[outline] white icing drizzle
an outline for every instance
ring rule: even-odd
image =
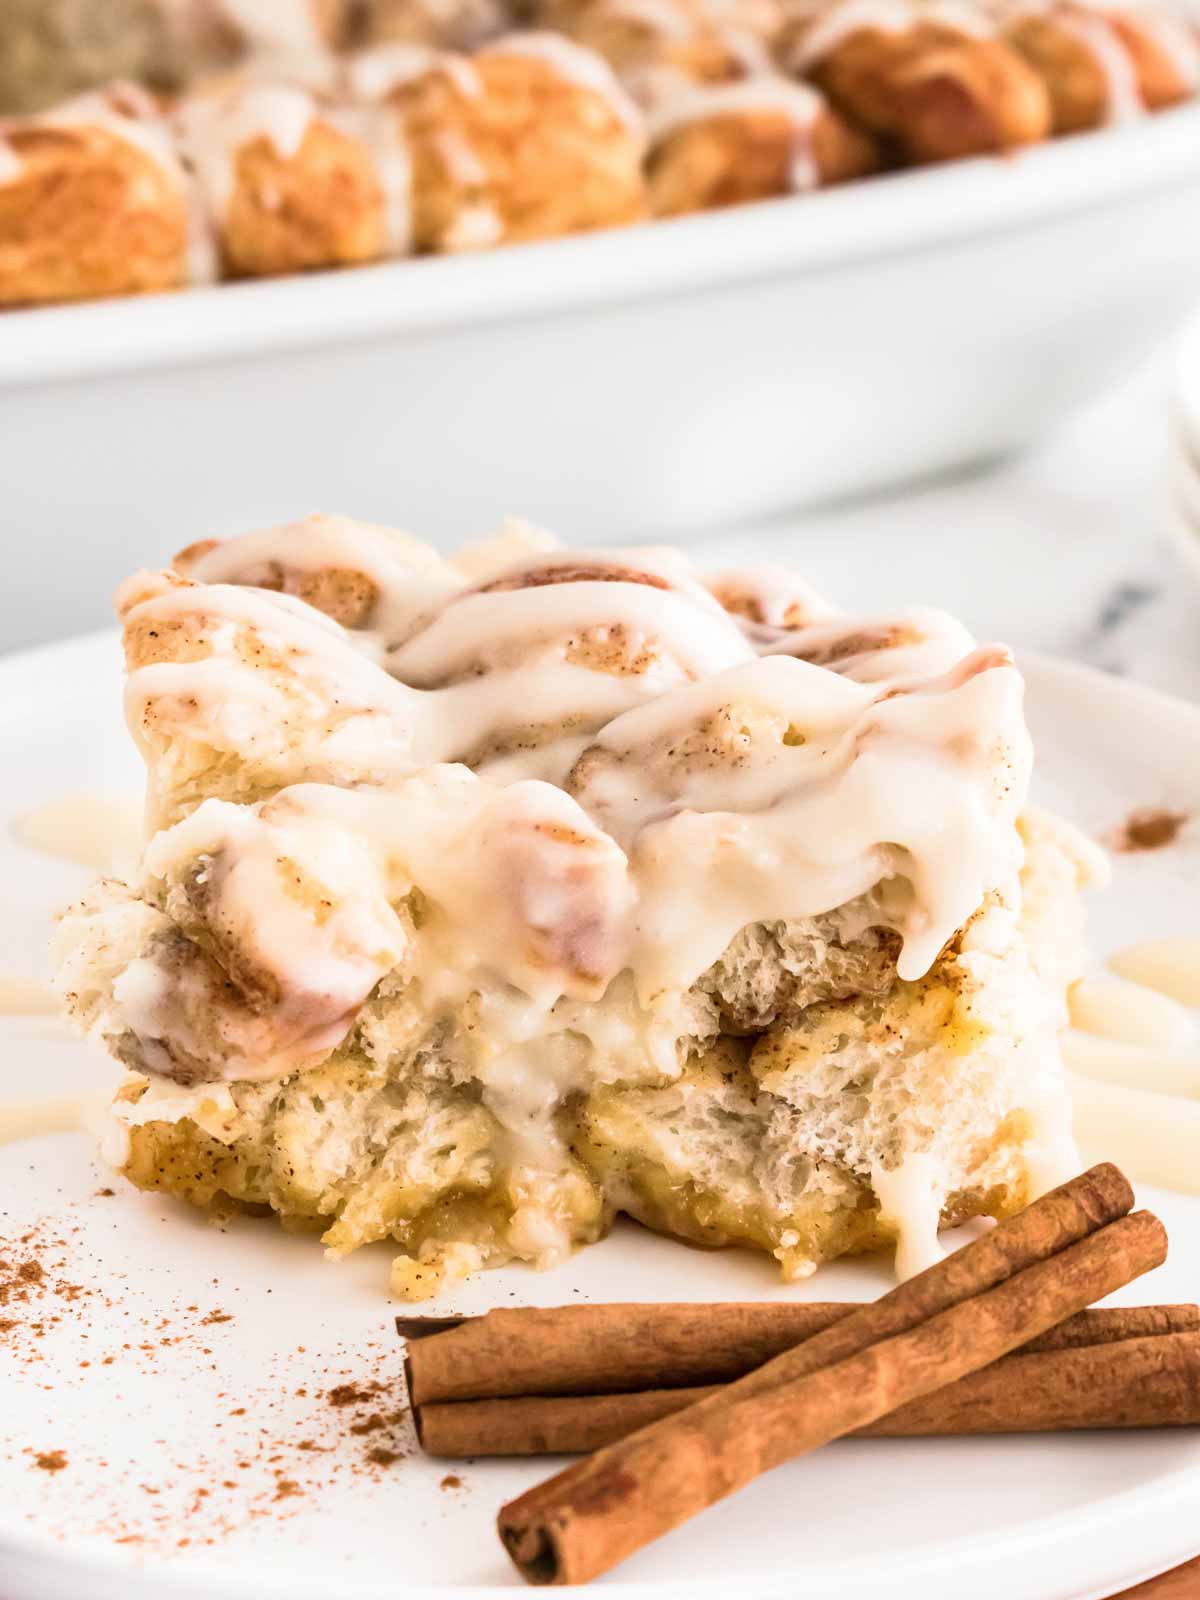
[[[48,986],[32,978],[0,974],[0,1015],[43,1015],[57,1013],[60,1009],[59,999]]]
[[[0,126],[0,184],[6,184],[17,181],[21,178],[24,171],[24,162]]]
[[[185,182],[185,174],[164,119],[152,97],[138,85],[119,82],[100,90],[80,95],[37,115],[24,125],[78,129],[97,128],[135,148],[152,160],[162,173],[182,187]]]
[[[94,1097],[78,1097],[70,1096],[21,1101],[15,1100],[0,1103],[0,1145],[56,1133],[82,1131],[86,1129],[95,1110]]]
[[[1031,16],[1046,20],[1074,35],[1091,52],[1106,80],[1110,122],[1124,122],[1140,116],[1145,109],[1138,84],[1136,62],[1116,23],[1138,33],[1165,58],[1178,78],[1181,93],[1195,92],[1200,86],[1200,36],[1195,23],[1168,3],[1144,5],[1135,0],[1123,5],[1119,0],[1001,0],[996,13],[1005,21]]]
[[[949,27],[967,37],[987,37],[995,31],[984,14],[952,0],[838,0],[835,4],[813,8],[814,21],[801,38],[788,63],[795,71],[811,68],[830,54],[855,33],[868,30],[900,35],[924,23]]]
[[[1195,20],[1187,18],[1164,5],[1158,6],[1132,6],[1122,9],[1122,15],[1152,42],[1174,69],[1185,92],[1200,91],[1200,37]]]
[[[220,275],[220,254],[215,221],[202,188],[194,172],[187,174],[187,273],[189,283],[198,286],[215,283]]]
[[[1076,985],[1070,997],[1072,1027],[1063,1036],[1063,1055],[1071,1072],[1077,1134],[1081,1143],[1119,1162],[1135,1179],[1200,1194],[1200,1052],[1195,1021],[1185,1007],[1200,1005],[1200,939],[1169,938],[1126,947],[1109,958],[1109,966],[1127,982],[1090,979]]]
[[[1183,1046],[1155,1046],[1116,1040],[1071,1028],[1063,1037],[1063,1056],[1071,1069],[1085,1077],[1165,1094],[1200,1099],[1200,1050]]]
[[[433,904],[463,908],[446,921],[468,939],[471,904],[510,905],[515,881],[535,882],[541,844],[514,880],[497,826],[487,823],[490,855],[471,842],[476,821],[511,803],[552,809],[538,839],[570,835],[581,862],[603,860],[612,881],[594,906],[590,923],[606,954],[585,986],[590,993],[629,969],[644,1007],[670,1006],[747,923],[816,915],[870,895],[870,920],[902,933],[901,976],[917,978],[993,887],[1012,885],[1022,855],[1014,826],[1030,766],[1018,675],[1003,650],[971,651],[946,671],[947,640],[969,647],[969,637],[948,626],[898,650],[900,674],[868,682],[778,653],[759,658],[748,636],[670,551],[551,552],[478,589],[455,593],[377,670],[378,636],[354,637],[291,596],[220,585],[170,589],[135,606],[129,620],[200,616],[213,652],[207,659],[143,666],[129,678],[128,713],[140,739],[147,714],[253,761],[261,741],[296,718],[262,669],[243,660],[247,638],[290,655],[289,673],[322,693],[350,723],[288,753],[297,777],[330,769],[388,786],[387,802],[312,783],[286,793],[292,812],[339,819],[352,837],[385,837],[384,859]],[[385,574],[378,536],[329,521],[298,542],[302,559],[363,567],[410,598],[384,601],[383,611],[402,632],[427,607],[429,571],[409,559]],[[543,1006],[574,992],[559,969],[530,961],[512,927],[496,947],[446,952],[447,970],[468,972],[481,964]],[[226,572],[293,551],[287,531],[272,530],[200,560]],[[194,822],[152,845],[155,874],[198,850]],[[479,777],[437,763],[463,759],[501,735],[514,735]],[[573,798],[550,784],[523,781],[531,772],[571,786]],[[617,670],[606,670],[614,640],[626,651]],[[602,651],[593,661],[580,646],[596,634]],[[530,913],[530,927],[554,924],[550,913]],[[290,940],[279,937],[276,962],[286,964]],[[846,636],[857,641],[864,625],[846,620]],[[577,756],[589,746],[587,763],[568,779]],[[468,830],[452,848],[445,830]],[[236,834],[223,849],[250,849]]]
[[[435,131],[430,142],[436,150],[450,181],[463,188],[481,188],[487,185],[488,171],[471,144],[456,128],[443,128]],[[459,219],[463,228],[463,241],[457,248],[471,248],[473,243],[486,244],[496,240],[502,228],[499,216],[490,206],[482,203],[473,208],[479,215],[487,215],[488,225],[479,238],[475,237],[479,230],[477,224],[467,220],[469,213],[464,208]]]
[[[517,517],[508,517],[498,533],[460,548],[450,559],[450,566],[469,582],[480,584],[535,557],[544,556],[561,548],[560,540],[546,530]]]
[[[1020,679],[1010,664],[979,651],[933,692],[884,696],[809,664],[776,657],[677,690],[615,720],[597,738],[597,748],[618,758],[578,791],[589,811],[635,854],[642,905],[633,965],[644,1004],[661,991],[693,982],[747,923],[811,916],[874,892],[876,921],[902,934],[899,976],[914,979],[926,971],[951,933],[978,908],[988,888],[1015,878],[1021,851],[1007,831],[1015,820],[1012,800],[1025,792],[1031,758],[1020,714]],[[767,738],[767,759],[704,761],[702,743],[692,771],[676,758],[691,728],[713,727],[731,705],[750,722],[758,714],[788,729],[782,744]],[[996,741],[986,751],[978,741],[985,727]],[[946,747],[958,747],[959,759],[945,761]]]
[[[226,214],[236,181],[236,158],[241,149],[261,138],[268,141],[282,161],[292,160],[299,154],[309,130],[320,113],[313,93],[295,85],[263,82],[239,86],[220,93],[194,95],[184,100],[175,111],[175,125],[181,150],[196,176],[207,202],[218,220]]]
[[[491,656],[501,658],[511,651],[512,640],[558,639],[592,627],[616,625],[661,641],[687,677],[694,678],[754,659],[753,652],[737,628],[719,610],[703,611],[689,598],[638,583],[619,584],[583,581],[489,593],[471,592],[444,609],[421,633],[389,656],[389,670],[404,681],[419,686],[433,686]]]
[[[413,187],[412,155],[403,121],[386,108],[381,108],[362,119],[361,136],[373,154],[384,199],[387,247],[390,254],[409,255],[414,248]]]
[[[1023,1108],[1030,1128],[1023,1149],[1028,1175],[1028,1196],[1030,1200],[1038,1198],[1065,1182],[1080,1170],[1078,1147],[1073,1131],[1071,1104],[1062,1094],[1060,1082],[1039,1071],[1029,1083]]]
[[[778,75],[765,74],[731,82],[708,85],[692,85],[671,96],[650,115],[648,123],[651,147],[664,141],[682,127],[700,121],[767,111],[785,116],[794,132],[790,168],[792,189],[799,193],[820,187],[820,172],[812,146],[812,133],[824,110],[824,101],[816,90]]]
[[[897,1280],[904,1282],[941,1261],[944,1255],[938,1239],[941,1207],[940,1176],[936,1159],[931,1153],[912,1153],[899,1166],[889,1171],[878,1163],[872,1169],[871,1184],[880,1205],[881,1222],[896,1230],[895,1269]]]
[[[742,626],[756,640],[765,642],[790,629],[838,617],[840,610],[795,573],[776,565],[762,564],[724,570],[708,580],[709,590],[730,610],[739,616]]]
[[[137,799],[122,799],[90,793],[78,793],[58,797],[17,818],[13,826],[18,839],[33,849],[98,870],[108,872],[135,862],[141,846],[141,814]]]
[[[1183,938],[1177,937],[1136,944],[1125,948],[1110,957],[1108,965],[1117,975],[1160,992],[1187,1006],[1200,1007],[1200,938]]]
[[[576,43],[565,35],[547,31],[534,30],[507,34],[487,45],[479,55],[486,57],[523,56],[547,64],[564,81],[593,93],[607,101],[622,122],[631,129],[640,132],[643,124],[642,112],[623,88],[608,63],[599,54]]]
[[[518,524],[451,564],[403,535],[338,518],[315,518],[186,556],[187,583],[140,575],[121,594],[132,655],[180,629],[168,658],[133,669],[127,691],[128,720],[161,788],[150,796],[151,831],[133,897],[64,925],[63,992],[90,985],[89,1025],[102,1039],[128,1041],[154,1088],[176,1078],[160,1115],[191,1115],[229,1080],[271,1080],[317,1063],[341,1044],[379,980],[396,981],[423,1020],[468,1016],[470,1063],[515,1169],[555,1174],[567,1159],[554,1111],[571,1084],[620,1080],[634,1063],[671,1077],[695,983],[744,926],[833,913],[849,938],[873,925],[900,934],[899,976],[919,979],[963,925],[962,962],[988,955],[988,917],[1013,918],[1022,850],[1014,822],[1024,802],[1030,758],[1019,675],[1002,647],[979,649],[956,621],[931,610],[872,620],[843,617],[802,583],[753,567],[703,583],[683,556],[665,548],[571,551]],[[943,1198],[929,1153],[909,1153],[901,1169],[874,1174],[884,1215],[899,1231],[898,1270],[905,1276],[934,1260]],[[1058,1179],[1069,1140],[1053,1077],[1021,1089],[1032,1183]],[[253,804],[209,798],[183,818],[173,786],[216,765]],[[348,630],[295,597],[313,578],[362,624]],[[109,951],[104,983],[97,983],[87,939]],[[117,955],[92,917],[126,929]]]
[[[327,42],[322,32],[311,0],[220,0],[220,7],[245,37],[248,43],[256,50],[301,56],[324,51]]]
[[[399,87],[411,83],[436,67],[446,70],[445,55],[434,47],[411,42],[397,42],[378,46],[359,53],[348,60],[344,70],[345,87],[353,99],[370,102],[385,100]]]
[[[368,629],[353,638],[363,654],[378,654],[394,635],[403,640],[414,624],[460,585],[450,569],[424,564],[418,545],[413,556],[403,534],[334,516],[308,518],[304,522],[262,530],[189,558],[184,569],[206,592],[202,600],[230,620],[263,627],[299,648],[309,647],[318,634],[339,654],[347,633],[331,618],[286,590],[267,599],[251,591],[268,585],[274,569],[309,575],[337,570],[362,574],[376,586],[380,637]],[[190,612],[201,598],[187,586],[154,593],[150,598],[157,609],[171,615]]]
[[[1193,1043],[1197,1036],[1196,1024],[1189,1011],[1177,1001],[1140,983],[1115,982],[1101,978],[1084,978],[1074,985],[1069,994],[1069,1011],[1072,1026],[1082,1032],[1120,1043],[1158,1048],[1172,1048]]]
[[[1063,3],[1055,6],[1050,14],[1055,24],[1078,39],[1089,50],[1105,81],[1108,123],[1115,125],[1135,120],[1143,115],[1144,109],[1133,58],[1117,31],[1103,14],[1082,4]]]
[[[440,241],[441,247],[450,252],[465,252],[490,248],[503,240],[504,225],[498,210],[491,202],[478,200],[460,208],[450,226],[442,235]]]
[[[1115,1161],[1134,1181],[1158,1185],[1189,1194],[1200,1194],[1200,1103],[1171,1095],[1071,1074],[1070,1081],[1077,1139],[1087,1153]]]

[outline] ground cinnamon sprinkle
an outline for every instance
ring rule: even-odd
[[[1161,849],[1173,844],[1189,818],[1187,814],[1159,808],[1141,808],[1132,812],[1121,825],[1106,841],[1110,849],[1119,853],[1131,853]]]
[[[383,1391],[385,1387],[377,1381],[360,1388],[350,1383],[337,1385],[329,1390],[326,1397],[329,1404],[336,1409],[362,1404],[370,1400]]]
[[[231,1381],[226,1370],[242,1307],[230,1301],[246,1289],[212,1279],[207,1308],[193,1283],[172,1298],[169,1279],[126,1273],[110,1241],[121,1242],[121,1219],[92,1186],[85,1199],[66,1203],[39,1220],[0,1214],[0,1388],[11,1378],[36,1403],[9,1432],[0,1407],[0,1461],[24,1462],[28,1471],[69,1483],[71,1492],[9,1497],[9,1514],[24,1515],[41,1534],[68,1541],[95,1536],[167,1559],[227,1541],[259,1522],[307,1519],[320,1513],[323,1501],[358,1480],[381,1488],[415,1450],[391,1328],[386,1323],[352,1344],[282,1346],[267,1358],[253,1384]],[[148,1439],[144,1425],[129,1430],[128,1456],[120,1418],[145,1412],[146,1376],[160,1372],[177,1396],[182,1365],[208,1420],[201,1435],[172,1436],[172,1417],[163,1414],[161,1440]],[[42,1424],[68,1419],[98,1383],[114,1427],[108,1438],[73,1436],[70,1452],[30,1444],[30,1417],[41,1410]],[[378,1380],[394,1364],[396,1384]]]

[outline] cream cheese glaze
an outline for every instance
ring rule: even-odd
[[[225,91],[192,95],[179,105],[174,118],[181,148],[216,217],[223,218],[234,190],[237,153],[260,138],[268,142],[283,161],[297,157],[309,130],[319,114],[317,100],[306,88],[280,83],[248,83]]]
[[[588,90],[604,98],[627,126],[638,131],[642,126],[642,113],[621,86],[615,74],[602,56],[577,44],[565,35],[548,30],[524,30],[507,34],[489,43],[479,54],[484,57],[523,56],[545,63],[563,80]]]
[[[968,37],[986,37],[994,30],[986,17],[955,0],[838,0],[834,5],[812,7],[813,21],[801,38],[789,64],[794,70],[806,69],[824,59],[854,34],[866,31],[890,34],[902,34],[922,24],[939,25]]]
[[[86,791],[59,796],[18,817],[12,826],[20,841],[36,850],[103,871],[111,871],[136,861],[140,846],[140,809],[136,800],[118,798]]]
[[[1137,120],[1145,111],[1134,62],[1119,34],[1103,11],[1080,4],[1067,3],[1055,7],[1051,14],[1058,25],[1073,35],[1089,50],[1104,79],[1107,99],[1107,120],[1111,125]]]
[[[150,158],[164,174],[181,187],[186,184],[186,175],[170,138],[158,106],[151,95],[138,85],[117,80],[104,89],[78,95],[28,120],[11,125],[20,128],[97,129],[128,144]],[[25,169],[19,153],[4,135],[4,124],[0,121],[0,183],[15,181]]]
[[[825,107],[821,96],[807,86],[773,73],[765,72],[729,83],[687,86],[668,96],[648,117],[648,136],[652,147],[693,122],[757,112],[773,112],[786,118],[794,131],[790,171],[792,190],[801,192],[819,187],[820,172],[812,146],[812,132]]]
[[[320,1059],[339,1043],[374,984],[393,969],[419,984],[424,998],[493,989],[509,998],[498,1042],[579,1029],[578,1009],[631,982],[651,1032],[746,924],[840,912],[851,936],[872,925],[897,931],[900,976],[917,979],[993,891],[1011,895],[1023,854],[1015,826],[1030,774],[1020,677],[1003,647],[977,648],[955,620],[927,610],[888,619],[830,619],[831,607],[805,591],[803,603],[823,620],[782,631],[727,612],[676,552],[651,549],[538,553],[476,583],[381,531],[336,519],[317,519],[198,554],[184,565],[196,577],[293,585],[317,570],[357,576],[370,598],[361,627],[346,629],[289,592],[142,578],[126,586],[125,622],[132,630],[195,626],[203,643],[196,659],[149,662],[130,673],[126,711],[140,743],[189,738],[271,772],[258,806],[209,799],[169,829],[161,797],[151,796],[142,888],[183,924],[201,903],[208,938],[229,943],[244,1004],[230,1012],[220,1061],[184,1043],[185,1077],[273,1077]],[[180,978],[169,951],[125,974],[115,996],[127,1027],[151,1040],[169,1034]],[[264,652],[287,662],[286,685],[261,670]],[[191,972],[197,1006],[214,971]],[[421,908],[421,939],[408,933],[414,894]]]

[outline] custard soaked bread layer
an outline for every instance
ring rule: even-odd
[[[954,618],[925,608],[874,618],[845,615],[794,576],[757,568],[706,576],[672,548],[572,551],[522,524],[448,562],[406,534],[324,516],[181,552],[173,568],[132,578],[119,594],[128,661],[127,720],[148,768],[147,842],[130,881],[103,880],[62,919],[60,985],[79,1024],[130,1070],[114,1107],[114,1153],[125,1176],[216,1212],[268,1207],[289,1227],[317,1230],[333,1256],[380,1238],[399,1244],[393,1287],[416,1298],[474,1267],[518,1259],[545,1266],[603,1233],[618,1210],[688,1241],[765,1250],[793,1277],[840,1253],[895,1243],[904,1274],[931,1258],[939,1224],[1015,1211],[1071,1166],[1070,1118],[1056,1036],[1082,955],[1078,891],[1103,865],[1073,829],[1025,805],[1031,761],[1019,673],[1002,645],[979,646]]]

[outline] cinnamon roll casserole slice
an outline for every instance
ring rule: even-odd
[[[1015,1211],[1074,1164],[1057,1033],[1081,953],[1079,890],[1104,864],[1069,826],[1025,808],[1031,758],[1019,674],[1004,646],[979,647],[953,618],[927,609],[869,618],[844,615],[790,573],[761,567],[704,579],[673,549],[569,550],[521,524],[448,562],[404,534],[335,517],[189,548],[166,571],[133,577],[118,594],[128,664],[127,721],[148,768],[147,841],[134,879],[101,881],[61,920],[59,983],[77,1023],[129,1070],[113,1106],[114,1163],[135,1186],[172,1192],[215,1214],[270,1208],[287,1227],[317,1231],[333,1258],[375,1239],[395,1240],[394,1292],[418,1299],[471,1269],[518,1259],[546,1267],[604,1232],[617,1211],[697,1244],[756,1246],[798,1278],[826,1259],[895,1242],[902,1273],[931,1259],[939,1225]]]

